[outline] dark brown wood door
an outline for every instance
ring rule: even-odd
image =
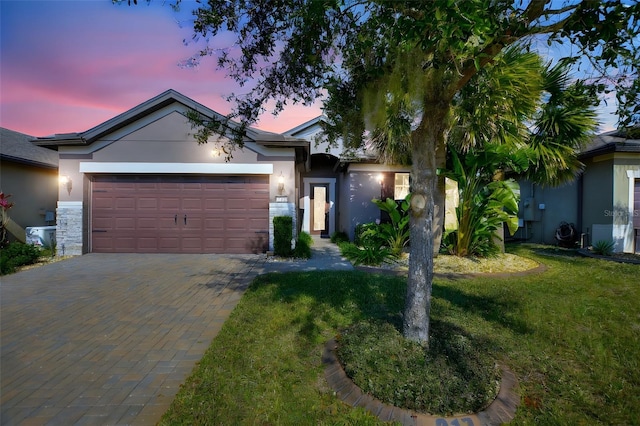
[[[238,176],[216,177],[202,176],[184,177],[162,176],[95,176],[92,185],[91,228],[92,252],[191,253],[253,253],[265,251],[268,243],[268,213],[269,193],[267,176]]]

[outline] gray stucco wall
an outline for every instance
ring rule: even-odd
[[[520,181],[520,193],[519,216],[522,220],[522,225],[513,237],[535,243],[548,244],[556,244],[555,234],[556,230],[562,222],[572,223],[578,227],[578,182],[576,181],[557,187],[545,187],[533,184],[528,181]]]
[[[582,232],[588,234],[588,243],[591,244],[599,240],[611,240],[611,227],[613,223],[613,215],[610,214],[613,208],[613,159],[598,161],[590,159],[585,162],[586,167],[583,177],[583,208],[582,213],[583,217]]]
[[[42,226],[56,224],[45,222],[45,211],[55,212],[58,195],[58,173],[56,169],[50,169],[21,164],[3,160],[0,169],[0,189],[6,194],[12,194],[9,200],[15,204],[9,211],[10,218],[23,228],[33,226]]]
[[[380,217],[380,210],[371,200],[374,198],[380,198],[380,185],[378,181],[379,172],[370,172],[358,171],[356,172],[348,172],[345,177],[340,206],[341,213],[340,220],[340,229],[348,234],[350,239],[353,240],[355,233],[355,227],[359,224],[373,222]]]

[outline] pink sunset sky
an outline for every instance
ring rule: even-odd
[[[180,14],[169,8],[170,0],[139,1],[137,6],[115,5],[109,0],[0,0],[0,126],[34,136],[44,136],[56,133],[83,132],[169,89],[173,89],[225,115],[232,106],[225,100],[225,96],[242,90],[221,71],[215,69],[215,60],[206,57],[196,68],[179,67],[179,63],[191,57],[199,48],[194,44],[184,44],[182,39],[192,39],[191,11],[196,5],[195,1],[183,0]],[[266,112],[255,127],[281,133],[321,114],[319,102],[311,107],[290,104],[277,118]],[[601,131],[613,129],[617,118],[611,114],[615,106],[611,101],[608,106],[601,106]]]
[[[195,69],[177,65],[198,51],[198,45],[182,43],[192,37],[191,11],[197,4],[191,0],[183,1],[180,14],[169,8],[169,0],[155,0],[149,5],[143,0],[137,6],[113,5],[111,0],[0,0],[0,126],[34,136],[43,136],[60,133],[85,131],[169,89],[173,89],[220,113],[227,114],[233,106],[225,100],[225,96],[242,90],[223,72],[215,70],[215,60],[206,57]],[[321,114],[319,103],[314,106],[289,105],[277,118],[266,112],[255,127],[281,133]]]

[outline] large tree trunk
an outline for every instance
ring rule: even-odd
[[[429,322],[433,273],[434,235],[434,203],[437,190],[437,150],[444,147],[443,130],[449,107],[439,103],[427,102],[421,124],[412,134],[412,188],[410,230],[411,247],[408,280],[403,321],[403,331],[404,337],[427,346],[429,337]]]

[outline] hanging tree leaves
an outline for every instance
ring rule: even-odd
[[[438,179],[435,169],[444,164],[446,133],[450,128],[451,113],[456,95],[463,90],[478,71],[489,64],[507,47],[517,43],[523,46],[546,40],[551,45],[562,42],[574,46],[573,55],[587,58],[596,72],[590,82],[599,90],[617,90],[621,111],[621,124],[626,125],[637,119],[639,21],[640,5],[632,0],[577,1],[523,0],[431,0],[427,1],[289,0],[208,0],[195,11],[194,33],[206,39],[228,32],[235,34],[235,45],[229,49],[204,48],[199,54],[216,56],[219,67],[248,90],[247,94],[230,96],[236,107],[231,117],[240,124],[234,140],[240,142],[242,130],[256,121],[269,101],[278,113],[289,103],[309,104],[322,96],[329,123],[325,131],[330,138],[341,138],[347,146],[359,146],[369,134],[380,143],[393,144],[395,139],[408,131],[408,149],[412,165],[411,234],[411,254],[403,329],[405,337],[428,344],[429,315],[433,269],[433,236],[437,229]],[[201,141],[205,142],[212,133],[229,132],[228,122],[200,121],[193,119],[202,128]]]

